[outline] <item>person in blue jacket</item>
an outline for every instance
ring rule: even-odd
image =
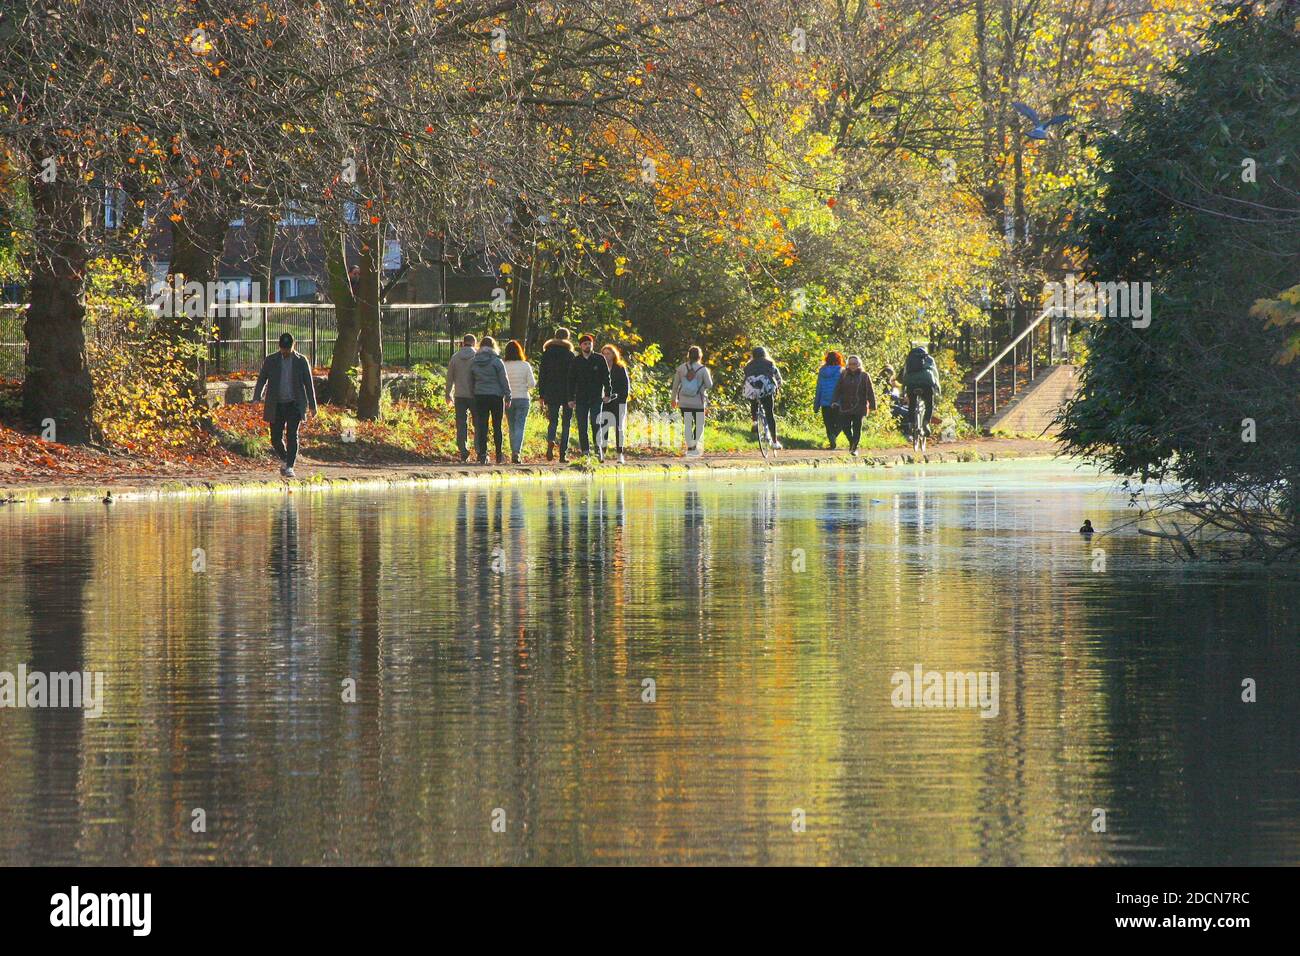
[[[844,369],[844,358],[839,351],[828,351],[818,374],[814,400],[814,412],[820,412],[825,426],[829,449],[835,450],[838,437],[843,430],[842,414],[832,403],[834,393]]]

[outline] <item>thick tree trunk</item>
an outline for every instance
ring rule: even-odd
[[[53,183],[42,180],[44,151],[36,149],[31,158],[35,250],[30,285],[30,303],[24,325],[26,348],[22,412],[31,426],[45,430],[52,420],[55,440],[67,444],[84,444],[99,438],[93,418],[94,389],[87,365],[83,322],[85,314],[83,295],[86,267],[84,200],[77,190],[78,169],[65,159],[56,169]]]
[[[331,300],[335,306],[336,334],[327,385],[327,401],[342,406],[350,405],[355,400],[355,391],[348,373],[357,364],[359,327],[356,316],[356,308],[347,271],[345,230],[341,227],[330,227],[325,235],[326,265]]]
[[[361,379],[358,391],[357,406],[358,417],[363,420],[375,420],[379,417],[381,393],[382,345],[380,318],[380,281],[382,261],[382,248],[377,239],[378,231],[363,245],[360,258],[360,273],[355,305],[356,316],[359,327],[358,346],[361,370]]]

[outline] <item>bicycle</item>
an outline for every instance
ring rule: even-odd
[[[913,407],[910,424],[913,450],[925,454],[927,438],[924,419],[929,418],[929,403],[922,395],[916,394],[912,401]]]
[[[744,397],[750,401],[753,418],[753,423],[760,451],[765,461],[769,461],[775,453],[775,441],[769,427],[763,404],[762,397],[774,395],[774,389],[770,391],[762,378],[754,377],[754,379],[746,382],[743,392]]]
[[[772,438],[770,433],[766,416],[761,401],[753,400],[751,403],[754,409],[754,425],[761,454],[766,462],[775,454]]]

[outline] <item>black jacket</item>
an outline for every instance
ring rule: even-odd
[[[627,404],[630,396],[630,375],[626,365],[617,365],[610,369],[610,393],[606,405]]]
[[[557,406],[570,400],[570,379],[574,356],[572,344],[567,340],[551,340],[545,343],[539,365],[538,396],[547,405]]]
[[[593,405],[602,405],[604,395],[610,391],[611,380],[608,365],[603,355],[593,350],[589,357],[584,357],[581,352],[574,356],[571,367],[570,380],[570,400],[579,403]]]

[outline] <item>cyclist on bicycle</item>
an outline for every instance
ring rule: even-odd
[[[913,444],[930,436],[929,424],[933,414],[935,398],[941,393],[936,364],[924,346],[917,346],[910,351],[905,362],[902,383],[906,392],[909,421],[914,425]],[[919,436],[916,428],[919,424]]]
[[[770,358],[765,347],[756,347],[753,351],[751,360],[745,367],[743,374],[744,382],[743,394],[750,404],[751,413],[756,431],[760,406],[767,424],[773,448],[778,450],[783,448],[777,439],[774,399],[777,389],[783,384],[780,372]]]

